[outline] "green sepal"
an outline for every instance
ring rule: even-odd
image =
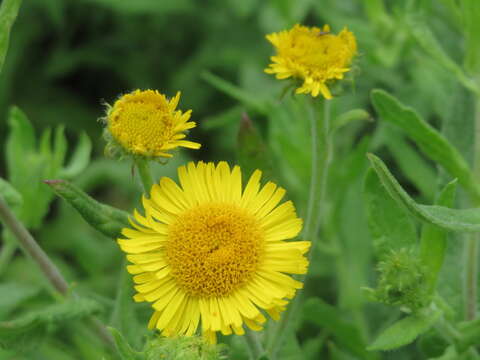
[[[396,98],[384,91],[376,89],[372,91],[371,95],[372,103],[379,115],[382,119],[399,127],[417,144],[422,152],[431,159],[442,166],[452,177],[457,178],[459,182],[476,202],[480,202],[480,185],[476,180],[468,164],[457,149],[440,133],[430,125],[416,113],[412,108],[402,105]]]
[[[84,219],[94,228],[109,237],[115,238],[120,236],[122,229],[130,226],[128,219],[128,213],[110,206],[102,204],[94,199],[70,182],[62,180],[45,180],[44,182],[51,187],[56,194],[64,199],[75,208]]]
[[[434,311],[429,309],[422,312],[418,312],[408,316],[400,320],[383,331],[367,349],[371,351],[375,351],[382,350],[382,351],[391,350],[407,345],[414,341],[417,337],[428,330],[439,318],[442,314],[442,312],[438,310]]]
[[[390,172],[386,166],[379,158],[372,154],[367,154],[368,157],[374,170],[389,193],[398,203],[406,207],[409,212],[421,220],[447,230],[462,232],[476,232],[480,231],[480,208],[462,209],[452,209],[447,207],[435,205],[424,205],[416,203],[406,192]]]

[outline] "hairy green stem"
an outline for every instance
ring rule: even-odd
[[[251,358],[252,360],[256,360],[259,359],[262,354],[264,354],[264,350],[262,345],[258,337],[258,333],[257,333],[247,328],[244,337],[250,352]]]
[[[323,116],[318,116],[315,108],[316,104],[312,102],[309,107],[309,117],[311,124],[311,179],[306,220],[302,238],[311,241],[311,248],[308,257],[309,261],[312,261],[318,241],[317,235],[321,221],[321,216],[323,200],[326,188],[330,155],[330,101],[323,101]],[[296,317],[298,313],[302,299],[302,291],[300,290],[290,304],[277,325],[274,329],[268,345],[267,350],[272,360],[276,359],[278,352],[281,348],[285,339],[286,332],[290,324]]]
[[[136,158],[135,160],[135,164],[138,170],[140,178],[144,188],[145,195],[148,197],[154,182],[152,177],[148,160],[147,160],[143,158]]]
[[[18,241],[21,247],[28,256],[30,256],[37,265],[53,287],[60,293],[65,296],[68,295],[69,288],[68,284],[61,274],[56,265],[52,262],[48,256],[38,244],[34,238],[8,207],[2,197],[0,197],[0,219],[6,227],[14,236]],[[94,325],[95,329],[101,338],[109,345],[113,346],[114,344],[112,337],[101,322],[94,317],[90,317],[89,320]]]

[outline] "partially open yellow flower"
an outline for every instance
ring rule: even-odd
[[[344,73],[350,71],[349,67],[357,49],[355,36],[345,28],[337,35],[330,32],[330,28],[327,24],[322,29],[315,27],[308,27],[296,24],[291,30],[270,34],[265,37],[276,47],[277,55],[271,57],[272,63],[264,72],[271,74],[275,74],[277,79],[296,78],[302,80],[303,84],[295,91],[299,93],[310,93],[314,98],[321,93],[327,99],[331,99],[332,95],[327,85],[330,82],[344,77]]]
[[[180,97],[179,91],[174,98],[169,100],[162,94],[155,90],[136,90],[119,98],[109,110],[106,117],[108,130],[115,141],[128,153],[149,157],[173,157],[168,151],[180,147],[198,149],[201,145],[192,141],[183,140],[186,136],[184,132],[196,126],[195,122],[189,122],[191,110],[184,112],[176,110]]]
[[[237,165],[232,170],[225,161],[217,164],[191,163],[178,169],[180,186],[170,179],[165,177],[152,187],[150,198],[143,197],[145,215],[134,212],[135,223],[131,222],[134,229],[126,228],[122,233],[127,239],[118,239],[118,243],[132,264],[127,269],[133,276],[136,291],[135,300],[151,302],[154,312],[148,327],[160,329],[165,336],[193,335],[201,323],[202,332],[210,341],[215,342],[217,330],[227,335],[233,332],[239,335],[244,333],[243,324],[254,330],[261,330],[265,320],[264,311],[276,320],[290,299],[303,284],[286,274],[303,274],[307,272],[308,261],[304,255],[310,247],[309,241],[284,241],[298,235],[302,227],[302,220],[297,217],[293,203],[289,201],[279,204],[286,191],[270,182],[260,186],[261,171],[256,170],[243,190],[241,170]]]

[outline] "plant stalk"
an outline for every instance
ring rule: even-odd
[[[323,108],[323,116],[318,116],[314,98],[308,107],[309,111],[309,117],[311,124],[311,177],[307,213],[303,235],[303,239],[311,241],[311,246],[308,258],[310,263],[313,258],[318,240],[317,236],[321,221],[321,216],[324,194],[325,194],[330,158],[330,102],[326,100],[322,102]],[[275,360],[278,352],[281,348],[285,339],[286,331],[291,323],[297,316],[303,296],[301,290],[299,290],[277,325],[274,329],[268,345],[267,350],[272,360]],[[300,278],[305,281],[305,275]]]
[[[146,196],[149,197],[149,194],[154,182],[152,177],[148,160],[147,160],[143,158],[136,158],[135,160],[135,164],[138,170],[139,174],[144,190]]]

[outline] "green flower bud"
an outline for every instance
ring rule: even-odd
[[[408,307],[411,311],[415,311],[428,305],[431,300],[431,295],[428,290],[426,273],[426,269],[419,259],[411,250],[404,248],[398,251],[393,251],[384,258],[379,264],[377,269],[380,273],[378,281],[378,285],[375,290],[371,290],[372,300],[390,305],[401,306]]]

